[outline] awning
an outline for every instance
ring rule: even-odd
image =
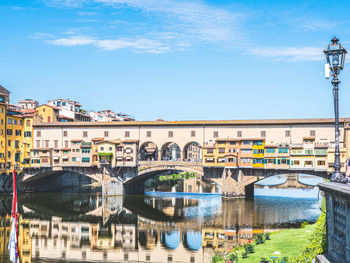
[[[101,156],[111,156],[114,154],[112,153],[105,153],[99,152],[98,155]]]

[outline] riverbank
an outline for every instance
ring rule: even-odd
[[[232,262],[252,263],[259,262],[263,259],[267,261],[273,262],[273,259],[279,259],[288,258],[288,262],[300,262],[304,263],[311,262],[314,257],[318,254],[322,254],[326,246],[325,241],[325,214],[322,214],[316,223],[312,224],[306,224],[302,227],[297,229],[287,229],[269,234],[269,238],[267,240],[262,234],[261,238],[265,241],[259,245],[257,240],[251,243],[253,247],[250,251],[255,251],[252,253],[247,253],[247,250],[243,247],[238,248],[234,254],[239,258]],[[213,258],[213,262],[226,262],[221,257],[220,261],[218,256],[216,261]]]

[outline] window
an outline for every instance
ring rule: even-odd
[[[24,137],[31,137],[32,136],[31,131],[25,131],[24,133]]]
[[[8,151],[8,158],[11,158],[11,153],[12,152]]]
[[[88,149],[84,148],[83,148],[81,152],[87,154],[85,153],[90,153],[90,149],[86,148]]]
[[[108,137],[109,136],[109,132],[108,131],[104,131],[104,137]]]
[[[68,141],[66,139],[65,144],[65,148],[68,148]]]
[[[27,120],[26,122],[26,126],[31,126],[31,124],[30,120]]]
[[[49,148],[49,140],[45,140],[45,148]]]
[[[109,147],[109,151],[112,151],[112,147]]]
[[[48,158],[42,158],[41,161],[43,163],[48,163]]]
[[[313,164],[313,162],[311,161],[305,161],[305,165],[309,165],[309,166]]]
[[[8,141],[8,145],[10,148],[11,144],[11,141],[9,139]]]
[[[207,151],[208,154],[213,153],[213,148],[208,148]]]
[[[290,137],[290,130],[286,130],[285,133],[285,137]]]
[[[67,137],[67,131],[63,131],[63,136],[66,137]]]
[[[218,152],[221,153],[225,153],[225,148],[218,148]]]
[[[151,137],[151,131],[147,131],[146,136],[147,137]]]
[[[196,136],[196,132],[195,131],[191,131],[191,137],[195,137]]]
[[[310,135],[311,137],[315,137],[315,130],[310,130]]]
[[[277,152],[282,153],[288,153],[288,149],[286,148],[282,148],[277,150],[279,151]]]
[[[54,140],[54,148],[58,148],[58,140]]]
[[[271,148],[267,148],[266,151],[266,153],[275,153],[275,149]]]
[[[218,131],[214,131],[213,133],[213,137],[216,138],[218,138]]]
[[[7,135],[12,135],[13,133],[12,129],[7,129]]]
[[[48,123],[52,122],[51,121],[51,116],[48,116]]]
[[[313,150],[311,149],[307,149],[309,150],[305,150],[305,154],[312,155],[313,154]]]
[[[125,131],[125,137],[128,138],[130,137],[130,132],[129,131]]]
[[[83,137],[88,137],[88,132],[87,131],[83,131]]]
[[[82,162],[85,163],[89,163],[90,162],[90,158],[88,157],[82,157]]]
[[[122,146],[118,146],[120,147],[117,147],[117,151],[119,152],[123,151],[123,147]]]
[[[19,147],[19,141],[17,140],[15,140],[15,148],[18,149]]]
[[[317,163],[318,166],[324,166],[325,165],[325,161],[320,161],[320,159]]]
[[[8,124],[12,124],[12,119],[9,118],[8,120]]]
[[[100,147],[100,151],[103,151],[104,149],[104,147]]]
[[[294,165],[300,165],[300,161],[299,160],[295,160],[294,163]]]
[[[37,132],[36,136],[39,137],[41,137],[41,131],[37,131]]]
[[[237,137],[242,137],[242,131],[237,131]]]
[[[173,131],[168,131],[168,137],[171,138],[173,137]]]
[[[36,140],[36,148],[40,148],[40,140]]]
[[[265,136],[266,138],[266,131],[261,131],[260,134],[260,136],[264,138]]]

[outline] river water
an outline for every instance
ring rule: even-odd
[[[252,199],[244,199],[224,200],[219,195],[203,194],[153,193],[143,196],[103,197],[99,195],[60,193],[49,193],[25,194],[19,196],[19,241],[20,253],[23,263],[36,262],[167,262],[210,262],[214,252],[227,251],[239,243],[246,242],[258,234],[285,228],[298,226],[302,221],[315,221],[320,214],[317,197],[317,190],[299,190],[299,193],[289,193],[287,198],[275,193],[272,197],[260,191],[260,195]],[[10,228],[11,197],[3,195],[0,199],[0,263],[9,262],[7,245]],[[304,198],[293,198],[300,195]]]

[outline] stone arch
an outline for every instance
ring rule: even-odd
[[[201,144],[195,141],[191,141],[186,144],[183,149],[183,159],[184,161],[201,162],[202,158],[202,149]]]
[[[158,160],[158,156],[159,156],[158,152],[159,150],[157,145],[151,141],[146,141],[140,145],[139,155],[139,159],[140,161],[151,160]]]
[[[58,171],[39,171],[35,173],[35,170],[23,176],[20,187],[22,191],[59,191],[70,188],[72,189],[76,189],[84,185],[91,185],[95,181],[102,183],[101,172],[96,167],[96,170],[89,173],[83,171],[79,171],[74,169],[70,169]]]
[[[183,233],[183,241],[184,247],[191,251],[198,251],[202,246],[202,234],[201,232],[193,231],[190,230],[185,233]]]
[[[177,143],[173,142],[168,142],[164,144],[163,145],[161,148],[161,160],[166,160],[177,161],[181,160],[181,156],[182,154],[181,149]]]
[[[181,240],[181,238],[180,231],[176,230],[171,231],[173,232],[163,232],[161,236],[161,242],[163,246],[170,250],[174,250],[177,249],[180,244]]]

